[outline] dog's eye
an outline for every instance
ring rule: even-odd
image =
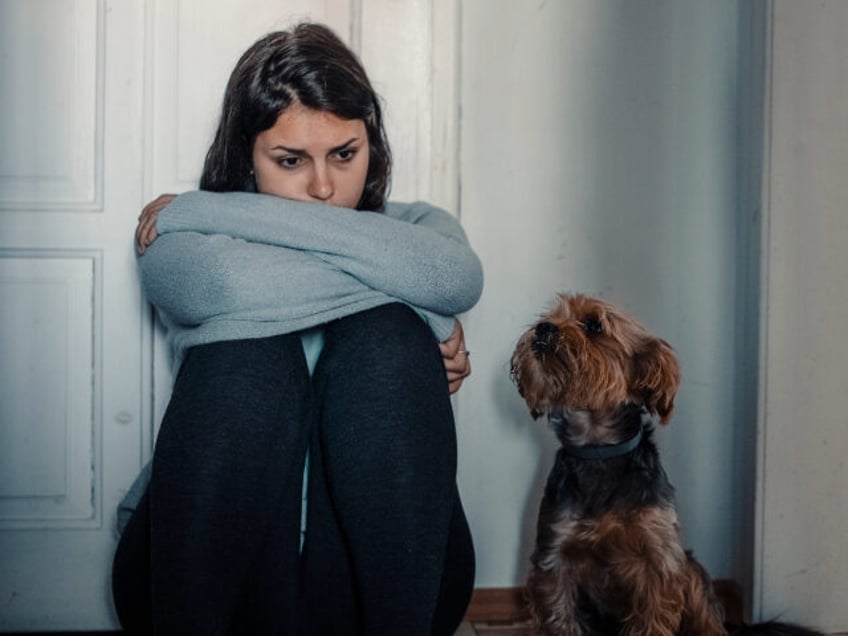
[[[600,334],[604,331],[601,323],[597,317],[590,317],[580,323],[584,331],[587,335],[592,336]]]

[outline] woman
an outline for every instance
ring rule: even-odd
[[[326,26],[307,24],[261,38],[241,57],[228,83],[219,127],[205,163],[200,192],[161,197],[144,209],[137,233],[142,285],[167,325],[179,370],[157,441],[150,482],[124,532],[115,557],[112,588],[121,622],[129,631],[169,634],[452,634],[462,617],[473,585],[473,547],[456,488],[456,441],[449,395],[471,371],[461,327],[453,316],[471,308],[481,293],[483,272],[461,229],[452,216],[424,204],[385,204],[391,164],[378,100],[358,60]],[[302,476],[308,448],[309,460],[305,541],[300,545]]]

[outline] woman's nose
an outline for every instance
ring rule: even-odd
[[[334,190],[332,182],[326,166],[315,165],[308,188],[308,193],[310,197],[322,201],[327,201],[332,197]]]

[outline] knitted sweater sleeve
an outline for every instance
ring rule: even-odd
[[[138,260],[142,286],[148,299],[165,315],[170,323],[185,327],[191,327],[214,321],[268,321],[300,323],[310,315],[315,315],[319,323],[322,313],[385,296],[367,287],[347,274],[306,252],[252,243],[222,235],[205,235],[193,232],[174,232],[159,237]]]
[[[220,234],[255,243],[308,252],[333,267],[346,273],[368,287],[421,309],[450,317],[470,309],[480,297],[483,282],[482,267],[458,222],[448,213],[423,203],[405,204],[390,203],[385,213],[361,212],[319,204],[299,202],[261,194],[191,192],[178,196],[157,218],[157,229],[160,235],[187,231],[205,234]]]

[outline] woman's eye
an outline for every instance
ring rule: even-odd
[[[292,156],[285,156],[278,159],[278,163],[282,168],[292,169],[297,167],[301,165],[302,161],[302,157]]]
[[[345,162],[352,160],[356,153],[356,149],[350,148],[345,148],[337,151],[336,156],[340,161]]]

